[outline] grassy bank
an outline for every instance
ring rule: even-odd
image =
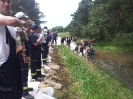
[[[115,53],[119,53],[120,54],[124,53],[133,54],[132,50],[133,52],[133,46],[129,46],[125,45],[125,46],[116,45],[111,42],[102,42],[100,43],[94,43],[95,47],[96,50],[101,51]]]
[[[66,95],[69,96],[69,99],[133,99],[133,92],[116,79],[111,76],[103,71],[96,68],[92,65],[90,64],[86,64],[86,62],[80,57],[76,55],[65,46],[61,45],[62,46],[58,46],[59,54],[61,55],[62,59],[60,60],[64,65],[66,70],[69,74],[70,77],[65,76],[67,77],[65,78],[69,78],[71,83],[70,82],[68,86],[67,84],[67,91],[64,92],[68,94]],[[61,99],[68,99],[68,97],[63,97],[60,95],[56,98]],[[63,93],[62,95],[64,95]]]

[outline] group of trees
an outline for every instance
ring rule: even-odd
[[[133,4],[133,0],[94,0],[96,1],[88,0],[82,0],[79,4],[78,8],[74,14],[71,14],[72,18],[72,20],[68,26],[66,27],[69,32],[74,36],[86,37],[97,40],[98,41],[109,41],[109,40],[113,41],[117,41],[117,43],[121,44],[125,44],[132,45],[133,43]]]
[[[66,32],[66,28],[62,26],[57,26],[55,27],[54,27],[50,30],[61,32]]]
[[[41,21],[40,19],[44,17],[43,11],[42,13],[40,10],[39,5],[36,1],[35,3],[35,0],[12,0],[12,2],[13,2],[11,6],[10,15],[13,16],[18,12],[24,12],[27,16],[28,14],[29,18],[37,24],[39,25],[45,21]]]

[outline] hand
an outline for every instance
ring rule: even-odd
[[[41,50],[44,51],[44,50],[41,46]]]
[[[31,20],[29,18],[26,22],[27,26],[29,23],[31,25],[35,23]]]
[[[40,38],[43,38],[43,36],[44,35],[40,34]]]

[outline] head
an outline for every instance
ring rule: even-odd
[[[31,32],[36,33],[38,33],[38,29],[39,29],[38,25],[35,24],[31,26]]]
[[[13,0],[0,0],[0,14],[7,15],[8,11],[9,12],[12,1]]]
[[[23,12],[17,12],[15,15],[15,17],[21,20],[27,20],[28,19],[28,15],[27,17]]]
[[[37,32],[38,33],[42,32],[41,31],[41,27],[39,25]]]
[[[47,29],[47,26],[45,26],[44,29]]]

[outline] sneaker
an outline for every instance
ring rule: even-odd
[[[39,77],[42,78],[46,77],[46,76],[41,74]]]
[[[23,92],[23,93],[22,97],[26,99],[34,99],[34,97],[27,92]]]

